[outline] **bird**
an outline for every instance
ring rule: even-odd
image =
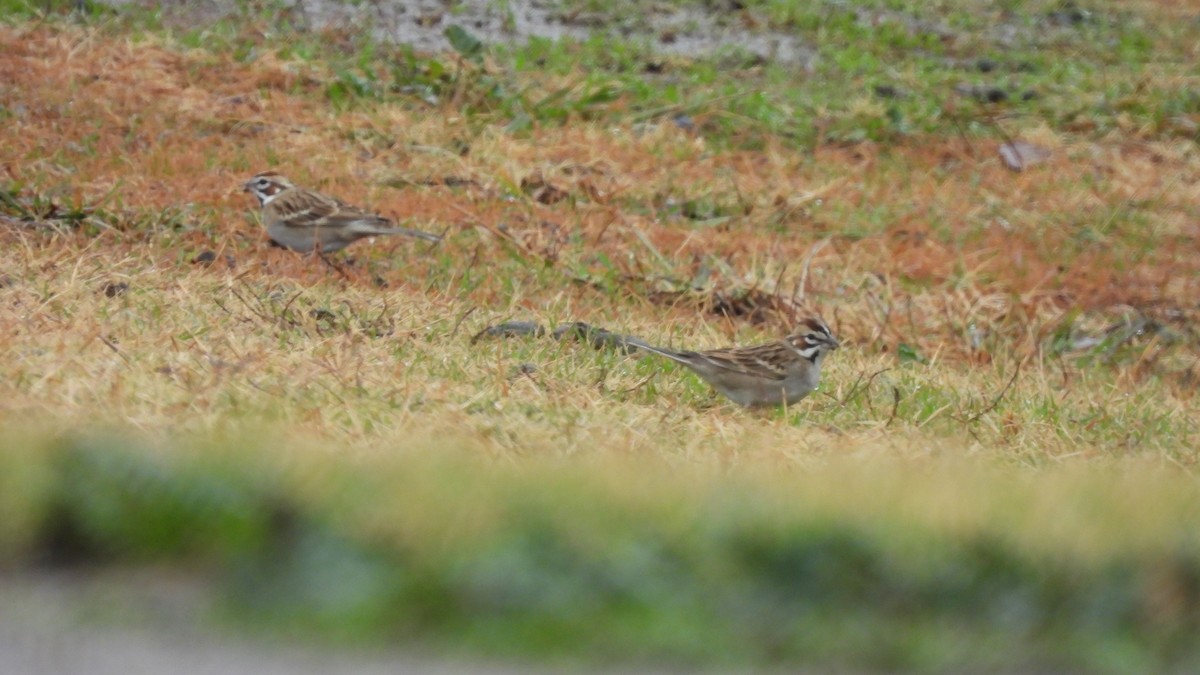
[[[628,338],[629,342],[639,348],[683,364],[720,393],[739,405],[749,408],[796,404],[817,388],[824,356],[840,346],[825,323],[816,317],[803,319],[791,334],[779,340],[754,346],[725,348],[706,351],[679,351],[651,345],[637,338]]]
[[[270,239],[278,246],[302,253],[316,252],[320,254],[338,251],[360,239],[381,235],[403,235],[431,241],[440,241],[441,237],[430,233],[394,226],[391,220],[348,204],[335,197],[298,187],[286,177],[274,171],[266,171],[257,174],[243,184],[243,189],[258,198],[262,211],[262,219]]]

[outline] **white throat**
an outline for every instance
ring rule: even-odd
[[[267,195],[260,193],[256,193],[261,202],[261,206],[265,206],[277,198],[281,192],[274,193],[276,194]]]

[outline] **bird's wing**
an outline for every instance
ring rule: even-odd
[[[685,352],[684,355],[725,370],[765,378],[771,380],[784,380],[788,374],[786,364],[796,358],[781,342],[773,342],[752,347],[719,349],[702,352]]]
[[[281,219],[285,219],[294,227],[323,228],[333,228],[348,227],[355,225],[382,229],[390,226],[392,221],[350,205],[337,198],[313,192],[296,190],[283,195],[271,202],[270,206],[275,207],[276,215]]]

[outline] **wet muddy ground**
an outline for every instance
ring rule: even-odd
[[[349,28],[370,30],[375,38],[410,45],[419,52],[441,52],[451,48],[443,33],[451,25],[459,25],[487,44],[522,44],[533,38],[586,40],[607,35],[642,44],[656,53],[692,57],[730,52],[811,68],[817,52],[794,35],[765,27],[748,14],[730,9],[701,10],[664,4],[651,4],[643,11],[597,13],[570,9],[553,0],[454,0],[371,0],[359,3],[334,0],[298,0],[289,4],[285,13],[289,21],[309,29]],[[233,0],[165,0],[160,3],[148,3],[141,0],[108,0],[109,5],[137,4],[162,6],[165,17],[193,25],[239,12],[243,4]]]

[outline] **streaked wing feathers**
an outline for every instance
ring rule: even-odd
[[[721,349],[702,352],[691,352],[685,353],[712,365],[729,371],[748,374],[772,380],[784,380],[787,376],[786,364],[794,360],[795,356],[781,343],[775,342],[746,348]]]
[[[385,229],[391,226],[391,221],[385,218],[349,205],[339,199],[317,193],[301,190],[289,190],[269,204],[267,208],[273,208],[281,220],[286,220],[293,227],[326,228],[348,227],[356,224],[372,228]]]

